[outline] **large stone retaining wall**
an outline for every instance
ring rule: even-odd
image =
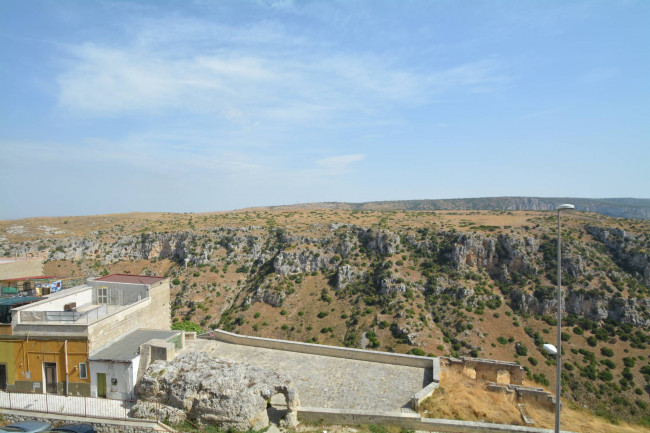
[[[34,420],[51,423],[54,427],[66,424],[83,423],[92,425],[98,433],[148,433],[161,430],[160,425],[156,421],[136,420],[117,420],[97,418],[81,417],[77,417],[68,415],[48,414],[37,412],[10,410],[2,409],[1,414],[5,421],[12,423],[30,420]],[[169,431],[174,431],[170,428]]]
[[[440,419],[422,418],[418,414],[406,413],[387,413],[367,411],[328,409],[301,407],[298,414],[298,419],[303,422],[333,424],[355,425],[370,424],[393,425],[416,430],[427,431],[457,433],[549,433],[553,430],[522,426]],[[569,433],[563,430],[564,433]]]

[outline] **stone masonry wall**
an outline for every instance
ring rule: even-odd
[[[462,372],[465,368],[470,367],[474,369],[476,373],[476,379],[480,379],[489,382],[497,382],[497,376],[500,371],[507,371],[510,375],[510,384],[522,385],[525,372],[522,367],[514,362],[500,361],[476,358],[468,358],[464,357],[460,359],[454,358],[440,358],[445,360],[448,368]]]
[[[171,329],[170,320],[170,296],[169,281],[166,280],[151,286],[148,298],[137,303],[123,311],[100,320],[88,328],[88,337],[90,344],[90,352],[93,352],[125,334],[140,328],[151,329],[162,329],[167,330]]]
[[[24,421],[33,421],[33,420],[51,423],[53,427],[71,423],[77,423],[92,424],[97,433],[148,433],[156,431],[154,423],[133,422],[125,421],[116,421],[105,419],[98,419],[65,417],[60,415],[37,413],[27,413],[20,411],[15,411],[15,413],[3,413],[2,416],[7,423],[14,423]]]

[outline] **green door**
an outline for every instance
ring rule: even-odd
[[[104,373],[97,373],[97,391],[98,395],[97,396],[101,398],[106,398],[106,374]]]

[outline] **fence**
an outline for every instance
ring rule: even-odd
[[[64,322],[88,324],[108,314],[106,305],[99,305],[91,308],[85,311],[18,311],[18,323],[41,322]]]
[[[81,416],[85,418],[94,418],[118,420],[140,420],[143,418],[129,418],[129,413],[138,400],[119,400],[87,397],[67,396],[48,394],[19,393],[0,390],[0,409],[17,410],[57,415],[76,416]],[[161,418],[160,403],[153,403],[157,406],[152,417],[147,420],[158,422],[159,427],[167,431],[175,431],[162,423],[167,421]],[[198,432],[203,432],[200,426],[183,416],[184,421],[189,424]]]
[[[51,414],[60,414],[74,416],[92,417],[123,420],[129,419],[128,415],[130,410],[135,404],[136,400],[117,400],[85,397],[27,393],[5,392],[0,391],[0,408],[8,409],[30,411]]]

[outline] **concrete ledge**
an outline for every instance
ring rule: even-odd
[[[439,383],[440,381],[440,359],[438,358],[434,358],[433,361],[433,372],[432,378],[433,376],[433,382]]]
[[[0,412],[7,422],[18,422],[24,420],[33,420],[35,419],[55,424],[81,423],[92,424],[98,433],[126,432],[137,433],[163,430],[157,421],[132,419],[126,420],[120,420],[77,416],[29,411],[1,409]],[[173,431],[171,428],[167,431]]]
[[[420,404],[426,399],[432,395],[439,386],[439,382],[432,382],[413,396],[411,402],[413,410],[418,411]]]
[[[329,409],[302,407],[298,409],[298,420],[306,422],[312,422],[328,424],[345,424],[352,425],[369,424],[392,425],[419,430],[446,433],[552,433],[552,430],[523,426],[452,420],[421,418],[418,414],[404,413],[388,413],[368,411],[361,411]],[[567,431],[561,430],[565,433],[572,433]]]
[[[439,370],[439,360],[433,358],[401,354],[371,351],[367,350],[347,348],[281,340],[239,335],[221,330],[215,330],[198,336],[202,339],[215,340],[234,344],[265,348],[318,355],[397,365],[425,368],[434,368],[436,360],[438,363],[438,372]]]

